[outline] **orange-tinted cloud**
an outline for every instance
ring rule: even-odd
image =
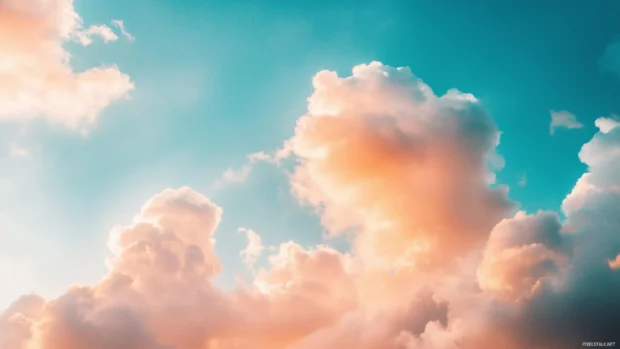
[[[7,343],[3,348],[20,349],[146,348],[282,348],[328,324],[335,322],[346,311],[355,307],[356,301],[353,281],[345,269],[343,255],[327,247],[305,250],[293,242],[281,245],[278,253],[270,258],[270,266],[257,272],[255,284],[225,294],[210,282],[222,267],[213,250],[212,234],[220,221],[221,209],[203,196],[188,188],[176,190],[167,190],[148,201],[130,226],[115,228],[111,234],[110,245],[114,255],[108,261],[110,272],[99,284],[88,287],[74,287],[57,299],[47,302],[35,297],[22,298],[3,313],[0,323],[0,343]]]
[[[419,262],[435,264],[440,260],[450,260],[483,243],[491,228],[511,210],[504,189],[492,189],[488,186],[490,159],[497,156],[494,151],[500,137],[496,127],[474,96],[453,90],[439,97],[422,81],[405,68],[396,69],[376,63],[354,67],[352,77],[340,78],[334,72],[322,71],[313,80],[315,92],[309,99],[308,114],[299,119],[291,146],[300,163],[292,178],[293,193],[300,199],[318,208],[325,226],[335,235],[351,229],[357,230],[356,251],[370,259],[389,266]]]
[[[75,72],[70,65],[70,55],[63,46],[67,41],[74,40],[86,45],[91,43],[94,36],[100,36],[105,42],[114,41],[119,37],[108,27],[103,25],[95,25],[83,30],[81,17],[75,12],[72,0],[51,0],[47,1],[27,0],[1,0],[0,5],[0,44],[2,51],[0,58],[0,120],[23,120],[40,117],[76,130],[84,131],[95,122],[99,113],[114,101],[125,97],[134,86],[129,77],[121,72],[115,65],[97,67],[81,72]]]
[[[568,348],[589,340],[613,341],[620,318],[617,295],[620,290],[620,272],[613,266],[620,251],[620,151],[620,129],[612,119],[598,119],[599,132],[583,147],[579,157],[589,168],[563,203],[566,220],[551,212],[509,214],[512,208],[504,190],[488,186],[499,131],[474,97],[454,90],[439,98],[407,70],[374,63],[356,67],[351,78],[341,78],[328,71],[316,75],[308,113],[300,118],[294,137],[278,155],[256,154],[254,160],[276,161],[293,155],[299,163],[291,178],[294,195],[317,208],[330,234],[349,234],[351,249],[346,254],[327,246],[303,247],[294,242],[283,242],[262,267],[253,263],[263,251],[259,234],[247,230],[249,245],[240,255],[254,270],[252,281],[225,292],[212,281],[225,268],[214,251],[214,237],[223,209],[191,188],[167,189],[149,200],[130,224],[113,228],[110,237],[109,272],[102,281],[90,286],[75,286],[56,299],[44,300],[35,296],[22,297],[0,315],[0,347],[5,349],[339,349],[345,347],[380,349]]]
[[[538,288],[543,287],[545,283],[560,283],[568,267],[571,251],[570,246],[560,234],[562,227],[556,214],[549,212],[540,212],[536,215],[529,216],[523,212],[519,212],[515,217],[503,221],[496,225],[489,238],[484,254],[484,259],[478,270],[479,281],[482,288],[510,299],[517,300],[531,296]]]

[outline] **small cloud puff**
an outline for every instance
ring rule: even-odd
[[[550,134],[554,135],[557,128],[577,129],[583,127],[583,124],[577,121],[577,116],[567,111],[556,111],[552,110],[550,113],[551,115]]]

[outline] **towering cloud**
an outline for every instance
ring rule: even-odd
[[[583,341],[617,341],[617,324],[620,320],[620,306],[616,299],[620,288],[620,273],[613,264],[620,250],[620,138],[620,125],[612,118],[599,118],[596,123],[600,130],[580,151],[579,157],[589,168],[563,202],[562,208],[567,218],[560,227],[555,213],[543,212],[531,217],[521,214],[496,226],[488,242],[484,260],[479,270],[480,283],[483,288],[499,292],[522,301],[501,304],[500,308],[505,310],[503,319],[513,336],[522,338],[521,346],[548,348],[566,348],[579,347]]]
[[[309,100],[308,113],[298,121],[295,135],[291,141],[292,150],[301,162],[293,177],[293,191],[297,197],[319,209],[323,222],[332,234],[339,234],[350,229],[358,229],[355,250],[371,261],[385,265],[423,263],[434,265],[443,260],[450,260],[483,243],[489,230],[511,210],[504,189],[490,189],[488,185],[490,159],[496,158],[495,149],[500,137],[496,127],[474,96],[453,90],[438,98],[429,87],[406,68],[396,69],[374,62],[354,67],[352,77],[340,78],[333,72],[324,71],[317,74],[313,81],[315,91]]]
[[[214,235],[222,215],[222,209],[192,188],[167,189],[146,202],[131,224],[112,228],[107,276],[95,285],[73,287],[56,299],[46,300],[31,294],[16,301],[0,317],[0,347],[10,349],[334,349],[346,347],[374,349],[577,348],[584,341],[613,341],[620,318],[620,271],[617,266],[620,252],[620,123],[613,118],[600,118],[596,123],[600,130],[578,155],[589,168],[563,202],[564,221],[555,212],[513,213],[505,189],[489,186],[499,132],[476,98],[452,89],[440,98],[408,70],[374,63],[354,68],[352,77],[342,78],[331,72],[320,72],[314,79],[315,93],[310,97],[308,113],[300,118],[294,135],[278,156],[256,155],[256,159],[274,161],[293,155],[298,162],[290,181],[294,195],[316,208],[331,235],[346,234],[352,249],[346,254],[324,245],[305,248],[293,242],[283,242],[262,267],[254,263],[264,251],[259,234],[243,227],[249,246],[239,253],[254,270],[252,283],[225,292],[212,281],[224,268],[214,249]]]
[[[72,0],[0,0],[0,45],[2,49],[0,56],[0,120],[23,120],[40,117],[76,130],[84,131],[95,122],[99,113],[114,101],[127,96],[134,86],[129,77],[121,72],[115,65],[97,67],[81,72],[74,72],[70,64],[70,54],[63,46],[70,41],[76,41],[84,45],[92,43],[94,37],[100,37],[106,42],[118,40],[117,35],[106,25],[94,25],[84,30],[81,18],[75,11]]]

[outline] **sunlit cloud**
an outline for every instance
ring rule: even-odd
[[[488,185],[488,175],[497,169],[499,130],[477,97],[453,89],[440,96],[407,68],[394,68],[375,62],[354,67],[351,76],[342,77],[331,71],[320,71],[314,78],[307,112],[299,118],[292,137],[276,153],[255,153],[247,161],[271,163],[290,157],[296,164],[290,179],[291,191],[300,203],[314,207],[330,237],[344,236],[349,247],[340,251],[328,245],[306,246],[286,240],[274,249],[266,249],[259,234],[248,228],[238,228],[248,241],[237,257],[253,271],[250,281],[225,290],[214,281],[227,268],[214,246],[224,210],[209,198],[189,187],[164,190],[145,202],[131,222],[122,222],[109,231],[107,273],[97,284],[73,286],[54,300],[31,295],[22,296],[0,315],[0,347],[11,349],[134,349],[317,349],[359,348],[366,349],[448,349],[507,348],[563,349],[588,340],[613,340],[620,315],[616,294],[620,286],[618,259],[620,252],[620,125],[611,118],[598,118],[599,132],[580,149],[579,158],[588,168],[562,203],[563,219],[556,212],[516,212],[505,187]]]
[[[62,125],[77,131],[86,132],[95,124],[100,113],[112,103],[120,99],[127,98],[134,85],[129,76],[122,73],[116,65],[112,64],[92,68],[79,72],[75,71],[71,65],[71,56],[64,46],[69,42],[76,41],[84,45],[90,45],[95,37],[99,37],[105,42],[117,41],[118,37],[107,25],[93,25],[84,29],[81,17],[76,13],[72,0],[52,0],[48,1],[26,0],[5,0],[0,3],[0,45],[4,49],[0,59],[0,121],[20,122],[37,118],[43,118],[50,122]]]

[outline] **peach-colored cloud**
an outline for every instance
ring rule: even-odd
[[[503,189],[490,189],[487,184],[490,163],[500,136],[495,125],[474,96],[453,90],[440,97],[406,68],[395,69],[375,62],[355,67],[351,77],[341,78],[332,72],[324,71],[317,74],[313,81],[315,92],[309,99],[308,114],[299,119],[295,134],[291,141],[292,149],[300,164],[292,177],[293,192],[299,199],[316,207],[321,213],[323,223],[334,235],[352,229],[356,231],[356,251],[388,266],[425,262],[433,264],[439,260],[449,260],[482,243],[492,227],[511,210]]]
[[[22,297],[0,315],[0,347],[10,349],[338,349],[342,348],[383,349],[565,348],[589,340],[613,341],[620,318],[620,307],[615,297],[620,289],[620,273],[612,265],[620,252],[620,175],[620,130],[607,121],[597,121],[601,131],[580,151],[580,158],[589,168],[563,203],[566,220],[551,212],[512,215],[505,191],[487,185],[499,133],[474,96],[452,90],[439,98],[407,70],[374,63],[355,67],[351,78],[341,78],[329,71],[317,74],[308,113],[300,118],[295,134],[279,155],[257,154],[249,161],[269,161],[295,155],[298,165],[290,180],[296,197],[316,207],[331,234],[350,234],[350,251],[345,253],[324,245],[306,248],[292,241],[281,243],[262,268],[253,264],[263,251],[260,235],[245,228],[249,244],[240,257],[253,267],[252,281],[225,292],[212,281],[224,268],[214,249],[215,235],[223,209],[191,188],[167,189],[147,201],[130,224],[117,226],[110,232],[109,274],[92,286],[74,286],[57,299],[45,300],[32,296]]]
[[[146,203],[132,225],[115,228],[111,234],[110,244],[113,254],[109,261],[109,274],[99,283],[90,287],[73,287],[61,297],[47,302],[39,301],[33,306],[30,297],[20,300],[3,313],[0,323],[0,343],[11,343],[2,348],[70,349],[97,348],[113,349],[132,348],[283,348],[323,326],[335,322],[346,311],[355,307],[356,301],[353,281],[345,269],[344,256],[332,249],[320,246],[311,250],[305,250],[295,243],[282,244],[278,253],[270,258],[270,266],[257,272],[255,284],[225,294],[209,281],[222,269],[219,260],[214,254],[212,235],[220,219],[221,209],[203,196],[188,188],[176,190],[166,190]]]
[[[528,297],[545,283],[560,283],[568,266],[571,249],[560,233],[562,227],[556,214],[548,212],[540,212],[536,215],[529,216],[523,212],[519,212],[515,217],[503,221],[496,225],[489,238],[484,254],[484,259],[478,270],[478,276],[481,287],[486,290],[497,293],[506,298],[517,300]]]
[[[612,259],[608,260],[609,267],[612,269],[620,269],[620,254],[618,255],[617,255],[615,259]]]
[[[121,72],[115,65],[97,67],[81,72],[75,72],[70,65],[70,55],[63,46],[67,41],[76,40],[85,45],[89,44],[94,36],[100,36],[105,42],[117,40],[117,36],[109,27],[102,25],[94,25],[86,29],[82,29],[82,20],[75,11],[72,0],[2,0],[0,4],[0,45],[3,49],[0,58],[0,120],[18,121],[40,117],[76,130],[85,131],[95,122],[99,113],[114,101],[125,97],[134,86],[129,77]]]
[[[502,301],[493,305],[496,323],[503,324],[504,332],[512,338],[520,338],[519,347],[554,348],[567,348],[592,338],[604,342],[617,340],[617,325],[611,325],[620,322],[620,307],[616,296],[620,290],[620,273],[611,266],[620,252],[620,129],[612,119],[600,118],[594,123],[601,129],[580,151],[579,156],[589,169],[577,182],[571,193],[567,196],[562,205],[566,219],[561,224],[554,213],[541,213],[529,216],[521,214],[496,226],[488,242],[484,260],[479,269],[480,284],[483,289],[506,296],[509,301]]]

